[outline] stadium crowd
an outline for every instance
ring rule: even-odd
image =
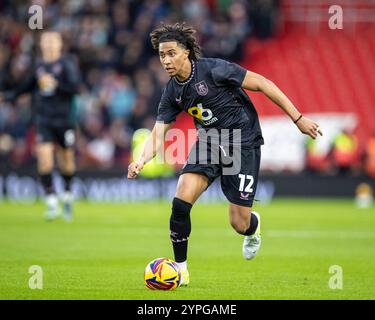
[[[77,157],[79,167],[106,167],[128,163],[132,132],[139,128],[149,128],[153,125],[162,88],[168,79],[167,74],[161,69],[159,60],[149,41],[149,33],[160,21],[167,22],[185,21],[196,27],[204,55],[225,58],[235,61],[242,59],[244,41],[255,32],[259,37],[267,37],[273,32],[266,20],[271,14],[266,14],[263,22],[252,12],[261,6],[262,12],[276,10],[277,1],[211,0],[167,0],[134,1],[130,0],[48,0],[14,1],[6,0],[0,2],[0,91],[8,90],[21,82],[38,53],[38,38],[40,31],[30,30],[27,21],[30,17],[28,10],[31,5],[40,5],[43,9],[43,28],[61,31],[64,39],[65,52],[75,57],[82,73],[82,81],[79,94],[75,97],[74,108],[78,122]],[[7,160],[13,166],[20,166],[31,161],[33,157],[32,101],[30,95],[23,95],[12,103],[0,102],[0,157]]]
[[[82,73],[82,83],[73,103],[78,129],[76,148],[78,168],[107,168],[115,166],[126,166],[129,162],[133,132],[140,128],[152,129],[162,89],[168,80],[167,73],[161,68],[159,59],[149,40],[149,32],[162,21],[167,23],[179,21],[185,21],[195,27],[205,56],[210,56],[239,61],[243,60],[244,46],[250,37],[266,38],[273,35],[278,5],[277,0],[192,0],[188,2],[181,0],[150,0],[146,1],[124,0],[21,0],[17,1],[3,0],[0,4],[0,93],[21,84],[35,58],[39,55],[38,46],[40,31],[30,29],[28,23],[30,6],[36,4],[43,8],[43,30],[57,30],[62,33],[64,41],[64,51],[75,59]],[[0,161],[8,166],[19,168],[34,161],[34,149],[35,133],[32,120],[33,114],[31,94],[21,96],[13,102],[0,101]],[[372,140],[368,141],[364,154],[359,154],[355,137],[337,136],[332,143],[331,152],[320,157],[316,154],[313,140],[306,147],[306,170],[316,172],[345,173],[358,171],[360,165],[369,176],[375,176],[373,144]]]

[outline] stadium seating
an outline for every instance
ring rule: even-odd
[[[248,42],[246,54],[249,58],[241,63],[244,67],[261,74],[275,82],[290,98],[303,113],[322,113],[327,112],[356,113],[360,124],[356,131],[361,148],[369,136],[375,129],[375,38],[368,32],[357,34],[349,34],[336,31],[313,34],[307,37],[305,32],[296,32],[264,41],[253,39]],[[261,117],[282,114],[281,110],[276,107],[261,93],[248,92]],[[184,117],[187,122],[180,127],[189,127],[188,117]]]
[[[336,1],[335,4],[341,5],[344,11],[343,29],[329,30],[328,25],[328,5],[323,2],[307,0],[301,1],[286,0],[282,2],[283,22],[283,31],[278,36],[270,40],[264,41],[253,39],[247,43],[246,55],[248,59],[243,62],[244,66],[273,80],[291,99],[303,113],[331,112],[356,113],[360,124],[356,131],[362,149],[370,134],[375,130],[375,49],[374,26],[371,19],[375,19],[375,4],[367,1]],[[280,114],[280,110],[276,108],[262,95],[251,93],[252,98],[261,116]]]

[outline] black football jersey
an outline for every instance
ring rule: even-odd
[[[241,143],[241,147],[254,147],[264,144],[257,113],[253,104],[241,86],[247,71],[237,64],[228,62],[224,60],[211,58],[201,58],[192,62],[192,71],[190,76],[185,82],[179,82],[174,76],[170,79],[165,88],[158,109],[157,122],[170,123],[175,121],[177,115],[183,110],[193,117],[196,128],[206,132],[213,128],[220,132],[225,132],[230,142],[233,143],[233,129],[240,129]]]

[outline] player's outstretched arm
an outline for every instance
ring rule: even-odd
[[[322,131],[320,130],[319,125],[315,122],[307,118],[302,116],[302,115],[288,98],[273,82],[258,74],[250,71],[247,71],[246,75],[243,81],[242,86],[243,88],[254,91],[260,91],[264,93],[267,97],[280,107],[291,119],[297,126],[301,132],[308,135],[312,138],[315,139],[318,133],[322,136]]]
[[[167,124],[160,122],[156,122],[150,136],[146,141],[143,152],[139,158],[128,166],[128,179],[135,179],[146,163],[155,157],[155,156],[159,151],[163,143],[165,136],[166,132],[172,127],[172,122]]]

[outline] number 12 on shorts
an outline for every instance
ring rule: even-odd
[[[240,181],[239,190],[241,192],[243,191],[251,193],[253,192],[253,188],[252,187],[254,183],[254,177],[251,175],[249,175],[239,174]],[[248,182],[245,188],[245,183],[247,179],[248,181]]]

